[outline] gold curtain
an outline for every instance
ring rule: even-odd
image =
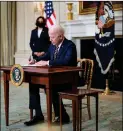
[[[0,13],[1,21],[1,41],[0,45],[1,49],[1,62],[0,60],[1,65],[5,65],[3,66],[9,65],[13,65],[15,63],[14,60],[15,49],[16,47],[15,48],[16,42],[16,2],[9,2],[5,1],[7,2],[0,2],[0,11],[1,15]]]

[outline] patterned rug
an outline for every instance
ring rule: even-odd
[[[17,88],[12,85],[11,84],[10,91],[10,96],[9,123],[10,124],[7,128],[5,125],[5,118],[4,105],[3,82],[1,85],[1,130],[4,131],[47,131],[47,122],[33,126],[28,127],[24,126],[23,122],[27,120],[29,120],[28,98],[29,98],[28,88],[28,84],[22,85],[22,86]],[[120,101],[114,101],[106,99],[101,99],[101,97],[98,98],[100,98],[99,101],[99,131],[122,131],[123,127],[122,126],[123,121],[122,120],[122,102]],[[91,111],[92,119],[90,120],[89,121],[88,116],[87,110],[86,108],[82,110],[82,117],[83,115],[82,123],[82,127],[83,131],[95,131],[95,99],[93,98],[91,98]],[[63,131],[72,131],[72,108],[70,107],[66,107],[66,110],[70,116],[71,120],[71,121],[69,124],[63,125]],[[41,102],[42,110],[44,114],[45,118],[45,120],[47,120],[46,105],[46,96],[44,93],[40,93],[41,97]],[[54,131],[59,131],[61,127],[57,126],[53,126],[52,129]],[[63,100],[64,104],[71,104],[71,101],[67,100]]]

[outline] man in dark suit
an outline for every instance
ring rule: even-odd
[[[43,56],[40,56],[37,60],[38,62],[34,65],[49,66],[77,66],[77,53],[75,44],[71,41],[66,39],[64,36],[64,31],[62,27],[58,25],[56,25],[49,29],[49,33],[50,39],[52,43],[49,48],[47,53]],[[25,123],[26,125],[30,125],[35,124],[38,122],[40,122],[43,120],[44,120],[43,114],[42,114],[40,106],[40,98],[39,93],[37,89],[33,87],[30,87],[30,109],[36,109],[36,108],[40,110],[40,116],[35,116],[32,120]],[[60,117],[59,108],[59,97],[58,92],[61,91],[67,90],[71,89],[71,85],[67,84],[63,84],[61,85],[52,85],[54,86],[52,89],[52,99],[55,115],[55,119],[53,123],[55,124],[59,124],[60,120],[59,115]],[[62,117],[63,123],[67,123],[71,120],[70,119],[62,103],[63,116]],[[34,64],[34,61],[31,61],[28,63],[32,64],[32,63]]]
[[[44,55],[45,51],[46,53],[50,44],[50,41],[48,33],[48,29],[49,28],[45,27],[46,23],[46,21],[44,17],[40,16],[41,17],[38,17],[35,24],[36,24],[36,27],[33,31],[32,29],[30,41],[30,45],[32,52],[33,59],[36,59],[40,56]]]

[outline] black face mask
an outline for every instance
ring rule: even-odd
[[[37,21],[36,26],[37,26],[41,28],[42,27],[44,27],[44,23],[38,22]]]

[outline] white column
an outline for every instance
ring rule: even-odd
[[[59,10],[59,14],[60,18],[59,17],[60,22],[61,22],[66,20],[66,11],[67,11],[66,7],[66,3],[62,1],[63,2],[59,2],[60,6]]]
[[[29,55],[31,54],[31,50],[29,44],[31,32],[31,30],[35,28],[35,20],[34,7],[34,3],[32,2],[17,2],[17,49],[15,55],[15,62],[16,64],[20,64],[22,65],[27,63],[28,61]]]
[[[81,39],[79,38],[72,38],[72,40],[76,46],[77,54],[77,58],[81,58]]]
[[[75,41],[77,52],[77,58],[81,58],[81,39],[76,39]]]
[[[59,16],[60,11],[59,10],[60,6],[60,2],[53,1],[55,2],[53,2],[53,6],[56,16],[56,23],[59,24],[60,18],[60,14]]]
[[[20,52],[24,50],[25,38],[25,24],[24,17],[25,15],[24,2],[17,2],[17,47],[16,45],[17,49],[17,53],[19,50]]]

